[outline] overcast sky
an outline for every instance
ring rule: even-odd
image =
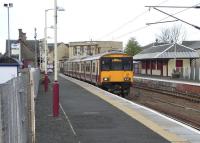
[[[134,0],[64,0],[57,0],[58,6],[62,7],[66,10],[63,12],[58,12],[58,42],[62,42],[66,43],[74,41],[102,40],[108,41],[112,40],[117,41],[122,41],[125,46],[127,42],[131,37],[135,37],[141,46],[145,45],[155,41],[155,35],[160,33],[161,29],[164,27],[169,27],[175,24],[181,25],[187,33],[186,40],[200,40],[200,31],[192,27],[181,22],[177,22],[151,25],[146,27],[146,23],[159,21],[167,16],[160,12],[153,9],[149,9],[144,6],[151,5],[159,5],[188,6],[192,6],[200,3],[200,0]],[[34,40],[34,28],[37,27],[37,39],[42,39],[44,36],[45,9],[54,8],[54,0],[1,0],[0,5],[0,19],[1,23],[0,28],[0,52],[5,53],[5,41],[7,38],[7,10],[2,4],[12,2],[14,7],[10,9],[10,35],[11,39],[18,39],[18,29],[22,29],[27,35],[27,40]],[[200,9],[188,9],[174,16],[176,16],[192,24],[200,26]],[[185,9],[173,9],[159,8],[168,13],[173,14]],[[53,25],[53,11],[48,11],[48,26]],[[48,36],[52,37],[48,42],[53,42],[53,29],[48,28]],[[168,18],[164,20],[173,20],[173,18]]]

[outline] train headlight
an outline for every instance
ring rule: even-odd
[[[132,79],[128,77],[126,77],[125,76],[124,81],[130,81]]]
[[[108,77],[104,77],[103,80],[104,81],[109,81],[109,78]]]

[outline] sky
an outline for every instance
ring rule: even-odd
[[[145,7],[146,6],[154,6],[158,5],[163,6],[193,6],[200,3],[200,0],[141,0],[137,1],[131,0],[57,0],[57,5],[65,9],[65,11],[59,11],[58,14],[57,36],[58,42],[63,42],[65,43],[77,41],[122,41],[124,46],[125,46],[130,38],[134,37],[138,42],[142,46],[146,45],[155,41],[156,37],[160,33],[163,28],[170,27],[174,25],[180,25],[186,32],[186,40],[200,40],[200,31],[191,26],[179,21],[175,22],[159,24],[155,24],[147,26],[146,23],[156,22],[165,19],[162,21],[174,20],[174,19],[154,9]],[[22,29],[24,33],[26,33],[28,40],[34,40],[34,28],[37,28],[37,40],[44,38],[45,9],[49,9],[54,8],[54,0],[1,0],[0,5],[0,52],[5,53],[5,41],[8,36],[8,14],[7,9],[2,5],[5,3],[13,3],[13,7],[10,10],[10,39],[18,40],[18,29]],[[178,8],[158,8],[170,14],[173,14],[183,10],[175,16],[192,24],[200,26],[200,9],[186,9],[186,10]],[[47,19],[48,27],[52,26],[54,22],[53,10],[47,12]],[[49,37],[48,42],[54,42],[54,30],[49,27],[47,32]]]

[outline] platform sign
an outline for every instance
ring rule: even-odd
[[[11,43],[11,54],[14,55],[19,55],[20,53],[20,43]]]

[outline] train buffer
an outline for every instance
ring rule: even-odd
[[[130,102],[125,99],[112,94],[89,84],[60,74],[59,78],[60,94],[60,102],[59,117],[52,117],[52,90],[51,87],[46,94],[41,84],[39,91],[39,95],[36,100],[36,143],[61,143],[65,142],[76,143],[124,143],[122,142],[131,143],[199,143],[200,139],[200,131],[197,130],[176,121],[145,107]]]

